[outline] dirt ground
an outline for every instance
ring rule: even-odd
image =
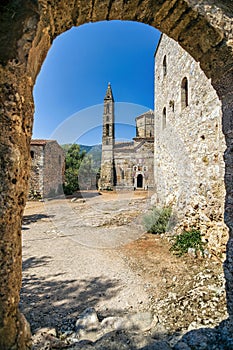
[[[180,331],[196,322],[203,324],[209,317],[212,326],[226,317],[225,295],[223,285],[224,281],[221,262],[188,256],[179,258],[171,254],[169,241],[161,236],[145,233],[142,223],[142,217],[150,207],[150,198],[144,193],[101,194],[96,193],[84,193],[80,199],[59,199],[43,202],[28,202],[25,210],[22,229],[23,235],[23,284],[20,307],[30,323],[33,333],[43,327],[54,327],[61,332],[69,331],[80,313],[88,307],[95,308],[100,319],[105,317],[150,311],[152,316],[156,315],[163,331],[170,332]],[[203,294],[192,292],[203,287],[212,303],[213,296],[208,294],[208,285],[214,285],[215,291],[219,289],[217,314],[212,305],[201,313],[199,304]]]

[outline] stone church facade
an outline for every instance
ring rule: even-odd
[[[123,189],[127,190],[146,189],[153,188],[154,184],[154,111],[149,111],[137,117],[136,118],[136,137],[130,142],[115,142],[115,124],[114,103],[114,99],[110,83],[108,86],[107,91],[104,100],[103,124],[102,143],[102,147],[101,170],[99,184],[99,189],[104,190]]]
[[[182,223],[181,229],[194,226],[200,228],[208,242],[218,250],[226,237],[226,228],[223,221],[225,190],[224,183],[224,163],[223,156],[226,145],[222,131],[222,115],[221,104],[214,89],[197,62],[172,39],[163,34],[155,54],[155,182],[155,189],[154,202],[160,206],[172,205]]]
[[[31,141],[30,151],[31,159],[31,168],[29,184],[29,199],[37,198],[41,198],[52,197],[62,193],[62,186],[64,179],[64,171],[65,157],[64,152],[60,145],[54,140],[44,140],[39,139]]]

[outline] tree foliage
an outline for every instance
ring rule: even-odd
[[[76,144],[72,144],[71,146],[67,147],[67,145],[63,146],[66,154],[65,159],[65,174],[64,193],[67,194],[71,194],[78,190],[79,190],[79,186],[78,179],[79,169],[84,158],[86,154],[86,152],[84,151],[80,152],[80,146]]]
[[[85,150],[80,151],[80,145],[76,144],[71,145],[64,145],[63,148],[66,154],[65,161],[66,165],[65,166],[65,175],[64,194],[72,194],[76,191],[81,190],[88,190],[96,187],[96,175],[99,169],[94,165],[93,158],[91,154],[87,154]]]

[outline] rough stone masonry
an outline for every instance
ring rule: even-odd
[[[160,40],[155,56],[155,178],[156,184],[155,197],[160,205],[171,206],[178,217],[178,226],[175,230],[180,234],[184,229],[188,230],[194,227],[201,230],[207,244],[206,248],[221,259],[225,261],[225,254],[228,231],[223,219],[225,191],[224,180],[224,164],[223,155],[226,147],[224,136],[222,132],[222,115],[221,104],[216,93],[208,79],[200,68],[198,63],[173,40],[163,34]]]
[[[0,6],[0,90],[1,116],[0,120],[1,130],[0,140],[1,170],[1,187],[0,252],[1,256],[0,277],[1,281],[0,290],[0,348],[4,350],[9,349],[26,349],[29,335],[24,320],[18,311],[19,295],[21,284],[21,222],[27,194],[30,162],[29,152],[34,110],[32,92],[36,77],[53,41],[58,35],[74,26],[96,21],[117,19],[138,21],[154,26],[174,39],[199,62],[206,76],[210,78],[222,104],[223,120],[223,129],[226,139],[227,148],[225,154],[225,182],[226,188],[225,211],[225,220],[230,229],[230,236],[227,247],[227,256],[225,264],[226,287],[227,291],[229,319],[233,322],[233,235],[232,202],[233,194],[232,180],[233,174],[233,125],[232,121],[233,99],[232,88],[233,66],[232,48],[233,44],[232,21],[233,6],[231,0],[203,0],[199,1],[195,0],[127,0],[55,0],[50,1],[44,0],[26,0],[22,2],[17,0],[2,0]]]

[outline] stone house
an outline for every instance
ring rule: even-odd
[[[44,140],[39,139],[31,141],[30,151],[31,159],[31,168],[29,186],[29,198],[41,198],[52,197],[55,195],[62,193],[62,186],[64,178],[64,171],[65,157],[64,152],[60,145],[54,140]]]
[[[226,228],[223,221],[225,190],[224,183],[224,163],[223,156],[225,148],[225,142],[222,130],[222,115],[221,104],[215,91],[211,85],[211,81],[207,78],[197,62],[172,39],[163,34],[161,38],[155,54],[155,181],[156,192],[153,199],[157,205],[172,205],[182,223],[182,228],[194,226],[199,227],[206,238],[217,249],[223,242],[222,237],[226,237]]]
[[[123,189],[127,190],[140,189],[146,189],[153,188],[154,182],[154,111],[149,111],[137,117],[136,118],[136,137],[130,142],[115,142],[115,127],[114,104],[114,100],[111,86],[109,83],[104,100],[103,125],[102,144],[101,170],[100,174],[99,187],[101,189]]]

